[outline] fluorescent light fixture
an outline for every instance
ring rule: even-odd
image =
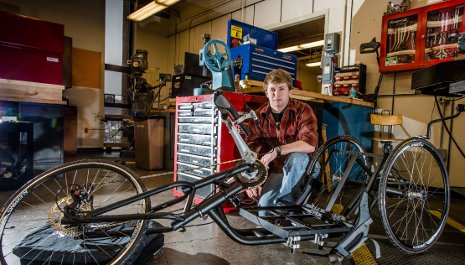
[[[314,47],[323,46],[324,44],[324,40],[320,40],[320,41],[313,42],[305,44],[298,45],[302,48],[305,49],[313,48]]]
[[[317,62],[315,62],[306,64],[307,67],[314,67],[321,66],[321,62],[319,61]]]
[[[293,51],[300,50],[298,45],[289,47],[285,48],[279,49],[277,50],[284,53]]]
[[[127,16],[127,19],[135,21],[141,21],[152,15],[161,11],[171,5],[179,1],[180,0],[154,0],[154,1],[148,4]]]
[[[319,40],[321,41],[310,42],[312,43],[301,44],[285,48],[279,49],[278,50],[278,51],[283,52],[288,52],[300,50],[307,49],[324,45],[324,40]]]

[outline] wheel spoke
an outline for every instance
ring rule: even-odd
[[[398,248],[408,253],[417,253],[425,251],[436,241],[444,227],[449,205],[449,188],[447,174],[443,163],[432,145],[423,139],[419,138],[412,138],[398,145],[390,155],[385,165],[379,189],[381,193],[380,209],[383,225],[390,240]],[[438,221],[430,211],[438,207],[435,205],[442,205],[438,208],[445,212]]]
[[[4,212],[0,213],[0,246],[0,264],[61,264],[80,263],[95,264],[108,263],[108,259],[119,263],[131,251],[144,231],[147,220],[132,221],[137,223],[129,233],[118,230],[125,229],[126,223],[99,223],[72,225],[61,224],[61,219],[65,210],[68,214],[83,214],[87,211],[105,206],[116,201],[145,191],[139,180],[126,169],[113,163],[92,161],[94,162],[76,162],[64,165],[39,175],[36,180],[24,187],[7,204],[8,213]],[[120,214],[143,213],[149,211],[150,207],[149,199],[145,198],[114,210]],[[71,189],[77,186],[84,192],[76,195],[73,190],[73,195],[81,196],[80,203],[73,204],[74,199],[70,196]],[[88,236],[96,229],[101,232],[95,236]],[[92,192],[85,192],[91,189],[89,185],[93,186]]]

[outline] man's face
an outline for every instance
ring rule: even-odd
[[[287,105],[289,101],[290,91],[287,84],[285,83],[269,83],[267,88],[266,91],[266,95],[268,98],[272,109],[278,112],[281,112]]]

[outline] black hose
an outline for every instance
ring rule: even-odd
[[[444,119],[443,114],[440,109],[439,107],[439,103],[437,97],[435,97],[435,102],[438,110],[439,116],[440,114],[440,119],[431,121],[428,125],[427,136],[428,140],[430,135],[430,132],[429,134],[431,124],[435,122],[436,121],[441,120],[443,125],[447,132],[450,138],[454,143],[458,150],[461,154],[463,158],[465,158],[465,154],[462,149],[458,144],[454,137],[453,136],[450,130],[447,126],[445,122],[446,119]],[[461,111],[459,106],[458,111],[456,114],[445,118],[454,118],[460,115]]]

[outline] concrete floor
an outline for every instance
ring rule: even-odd
[[[197,219],[183,232],[178,231],[165,234],[165,245],[160,251],[152,256],[145,264],[182,265],[180,264],[198,265],[255,264],[284,264],[289,265],[312,264],[331,264],[326,256],[317,254],[325,254],[325,251],[319,251],[311,242],[304,242],[296,253],[291,253],[289,248],[281,244],[258,246],[245,246],[235,242],[225,235],[218,226],[209,219]],[[448,225],[439,241],[431,250],[424,254],[412,256],[401,253],[393,248],[383,231],[381,223],[377,215],[377,209],[372,211],[374,222],[370,228],[370,235],[366,245],[373,256],[375,256],[375,246],[379,244],[381,257],[375,261],[379,264],[464,264],[465,258],[465,226],[461,225],[461,231]],[[147,171],[136,168],[133,162],[126,165],[133,169],[143,180],[148,189],[169,183],[174,179],[172,174],[157,175],[167,171]],[[465,224],[465,198],[454,193],[450,209],[450,218],[461,224]],[[112,160],[119,159],[115,154],[108,155],[83,155],[65,157],[67,161],[84,158],[102,158]],[[228,219],[234,226],[244,227],[250,224],[242,218],[233,213],[228,215]],[[342,264],[374,264],[348,258]],[[4,203],[12,192],[0,192],[0,206]],[[164,200],[172,197],[169,192],[154,200]]]

